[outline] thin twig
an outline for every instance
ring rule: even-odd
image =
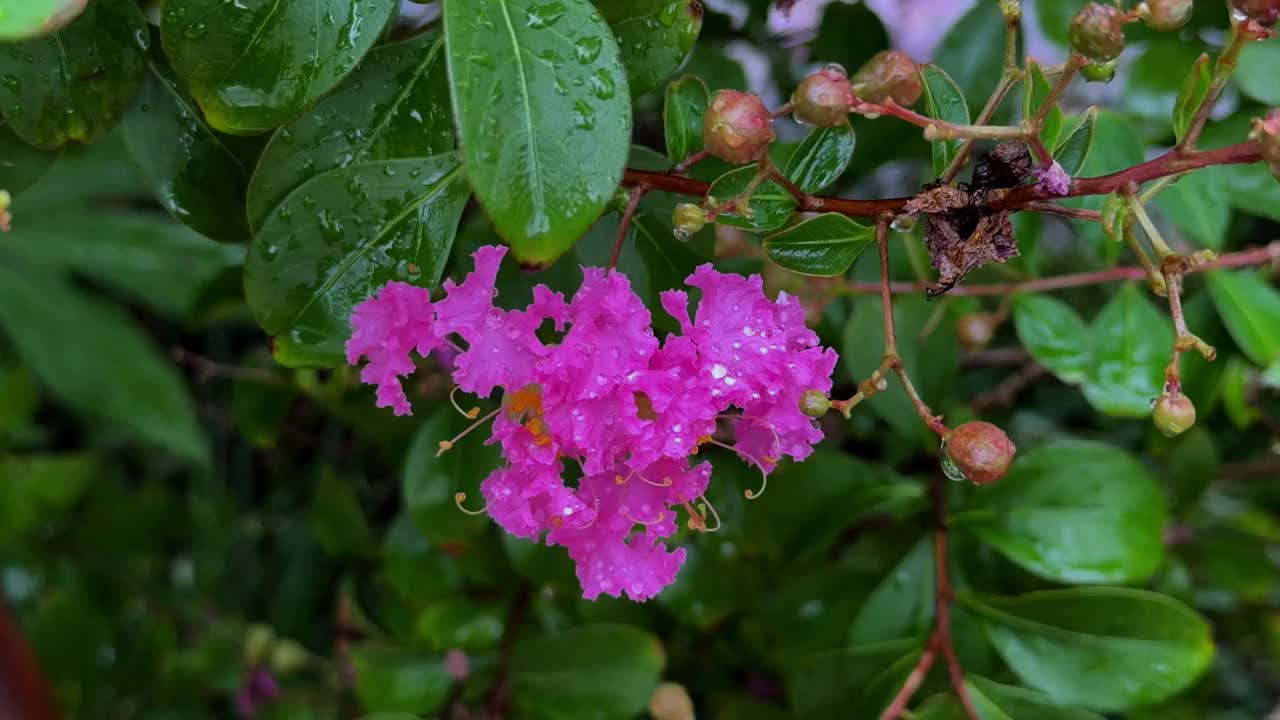
[[[214,378],[236,379],[275,385],[286,386],[290,384],[287,379],[265,368],[261,368],[226,365],[180,347],[171,348],[171,356],[175,361],[192,369],[195,373],[197,381],[202,383]]]
[[[608,264],[606,272],[611,272],[616,266],[623,246],[626,240],[631,223],[638,206],[646,191],[646,185],[638,184],[631,188],[626,206],[620,222],[618,231]]]
[[[926,677],[937,657],[936,635],[930,638],[919,659],[899,691],[890,704],[879,716],[879,720],[896,720],[905,712],[910,701]]]
[[[969,720],[981,720],[973,705],[968,695],[963,668],[956,654],[950,631],[949,612],[955,596],[950,584],[948,545],[948,527],[946,517],[946,489],[945,482],[940,474],[934,474],[930,487],[933,504],[935,529],[934,534],[935,574],[935,630],[940,648],[945,659],[951,684]]]
[[[1023,210],[1055,215],[1092,222],[1098,222],[1102,219],[1100,211],[1077,208],[1066,207],[1043,201],[1033,201],[1028,203],[1022,208]]]
[[[510,676],[510,660],[517,639],[531,604],[533,593],[529,584],[521,584],[512,600],[499,648],[494,680],[487,699],[487,709],[490,717],[501,718],[506,714],[511,697]]]

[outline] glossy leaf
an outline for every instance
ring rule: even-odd
[[[839,213],[827,213],[804,221],[765,238],[762,244],[766,254],[775,264],[797,273],[821,276],[835,276],[845,273],[860,253],[875,240],[874,227],[856,222]]]
[[[722,212],[716,219],[719,223],[757,232],[769,232],[784,226],[795,211],[797,204],[795,198],[785,189],[773,181],[766,181],[755,189],[748,204],[751,212],[750,218],[738,211]],[[736,197],[747,188],[758,172],[758,165],[752,164],[729,171],[714,181],[708,190],[707,195],[722,204]]]
[[[1168,597],[1147,591],[1116,588],[1083,588],[1035,592],[1010,598],[961,596],[960,602],[984,620],[990,640],[1012,671],[1026,684],[1042,691],[1056,700],[1106,711],[1120,711],[1139,705],[1157,702],[1183,689],[1206,669],[1214,652],[1208,624],[1192,610]]]
[[[1156,196],[1155,205],[1174,222],[1178,229],[1201,246],[1216,250],[1223,248],[1231,216],[1231,204],[1218,167],[1209,167],[1183,176]]]
[[[1143,417],[1150,413],[1152,400],[1160,394],[1164,379],[1164,369],[1170,358],[1173,336],[1170,320],[1156,309],[1136,284],[1126,284],[1119,289],[1094,320],[1089,331],[1092,350],[1091,365],[1084,386],[1085,397],[1101,412],[1116,416]]]
[[[1193,68],[1201,55],[1198,46],[1184,42],[1175,37],[1161,37],[1151,44],[1143,54],[1136,59],[1127,78],[1123,97],[1125,109],[1147,121],[1143,124],[1153,131],[1158,130],[1160,135],[1167,136],[1172,123],[1177,121],[1178,103],[1186,82],[1182,74],[1184,68]],[[1198,102],[1188,111],[1194,116]]]
[[[1015,298],[1013,319],[1019,339],[1032,356],[1064,382],[1074,384],[1085,381],[1091,366],[1091,337],[1082,319],[1070,306],[1048,295],[1042,294],[1021,294]]]
[[[1055,159],[1069,176],[1075,176],[1083,166],[1087,158],[1094,139],[1094,130],[1097,117],[1097,107],[1090,107],[1081,116],[1072,130],[1057,146],[1053,153]]]
[[[1127,583],[1149,578],[1162,563],[1165,502],[1157,485],[1141,464],[1119,449],[1098,443],[1072,441],[1053,443],[1017,456],[1005,479],[977,496],[966,512],[974,518],[964,526],[1016,564],[1045,579],[1068,583]]]
[[[455,154],[419,159],[372,162],[333,170],[304,183],[270,214],[255,237],[245,265],[245,298],[262,328],[274,336],[275,358],[287,365],[339,365],[342,361],[342,347],[350,333],[349,318],[352,308],[390,280],[397,279],[432,287],[440,279],[468,193]]]
[[[704,9],[698,0],[592,0],[617,39],[632,95],[638,97],[658,88],[681,65],[692,49],[702,27]],[[580,50],[583,56],[598,51],[597,43],[588,43]]]
[[[876,679],[897,662],[918,657],[920,643],[914,639],[903,639],[869,645],[822,652],[790,659],[786,666],[787,692],[798,717],[813,718],[857,717],[876,717],[883,708],[870,697],[876,685]]]
[[[1276,81],[1276,68],[1280,66],[1280,43],[1272,42],[1253,42],[1247,44],[1241,49],[1238,66],[1232,77],[1243,93],[1257,101],[1270,106],[1280,105],[1280,89]]]
[[[1254,272],[1220,270],[1209,273],[1208,285],[1216,307],[1232,338],[1249,359],[1262,368],[1280,359],[1280,292]]]
[[[118,308],[85,296],[53,275],[25,272],[9,263],[0,263],[0,328],[45,385],[61,402],[91,417],[119,424],[143,439],[189,459],[204,460],[208,451],[196,422],[193,403],[175,367],[152,344],[135,322]],[[76,352],[67,352],[70,338],[80,347],[92,348],[95,362],[85,363]]]
[[[1173,107],[1173,126],[1176,140],[1181,141],[1199,108],[1207,96],[1211,79],[1211,70],[1208,54],[1202,53],[1194,62],[1184,80]]]
[[[37,182],[53,165],[61,154],[57,151],[42,150],[29,145],[17,137],[7,125],[0,121],[0,187],[6,190],[14,197]]]
[[[1224,412],[1235,427],[1243,429],[1248,427],[1261,418],[1261,412],[1249,397],[1251,384],[1249,363],[1243,357],[1233,356],[1226,361],[1221,381],[1221,394]]]
[[[1029,119],[1039,112],[1051,93],[1053,88],[1040,65],[1033,60],[1029,60],[1027,74],[1024,85],[1023,117]],[[1063,113],[1056,103],[1047,111],[1040,135],[1042,141],[1046,147],[1054,147],[1059,137],[1063,121]]]
[[[304,111],[338,84],[370,50],[399,4],[396,0],[241,0],[231,3],[220,0],[166,0],[160,25],[163,47],[177,75],[195,99],[209,124],[219,131],[234,134],[254,134],[270,130]]]
[[[970,107],[981,107],[999,80],[1004,60],[1005,24],[998,3],[977,2],[946,31],[931,60],[937,66],[948,70]]]
[[[141,92],[124,120],[124,133],[131,155],[159,202],[176,218],[209,238],[225,242],[240,242],[248,239],[249,233],[244,217],[245,194],[249,172],[239,158],[205,122],[189,97],[180,89],[168,70],[151,63]]]
[[[454,437],[473,422],[447,406],[429,417],[418,430],[406,455],[401,481],[401,491],[406,509],[422,534],[433,542],[463,541],[485,531],[486,525],[475,518],[459,512],[455,502],[455,494],[461,492],[477,503],[481,503],[480,484],[500,463],[497,447],[479,442],[460,443],[448,452],[437,456],[440,442]]]
[[[970,120],[969,110],[964,96],[959,88],[946,72],[936,65],[924,64],[919,67],[923,86],[923,100],[925,108],[925,114],[932,118],[956,124],[968,124]],[[963,140],[939,140],[931,143],[934,174],[940,176],[956,155]]]
[[[667,153],[673,163],[677,164],[703,148],[703,116],[709,103],[709,92],[704,82],[698,77],[685,75],[671,82],[668,87],[663,112],[664,131]]]
[[[598,217],[616,189],[629,151],[631,120],[630,98],[617,44],[609,28],[587,0],[445,0],[444,17],[452,95],[467,177],[500,234],[507,240],[520,262],[548,263],[567,251]]]
[[[454,679],[448,672],[441,657],[415,649],[368,644],[356,648],[351,654],[357,681],[356,690],[364,709],[374,712],[404,712],[419,715],[431,713],[445,701]]]
[[[889,35],[879,15],[864,3],[849,4],[836,2],[825,5],[817,37],[812,42],[812,58],[839,64],[851,75],[877,53],[890,47]]]
[[[597,624],[576,627],[556,635],[527,639],[516,645],[511,657],[511,675],[513,715],[531,720],[553,720],[588,717],[604,720],[628,720],[643,711],[665,665],[665,653],[657,638],[635,627],[621,625]]]
[[[981,720],[1018,720],[1022,718],[1034,718],[1038,720],[1103,720],[1102,716],[1084,709],[1061,704],[1041,692],[1021,687],[998,683],[976,675],[967,675],[965,681],[971,701]]]
[[[855,145],[855,134],[848,121],[834,127],[816,128],[810,132],[789,157],[783,174],[807,193],[817,193],[829,187],[844,173],[852,158]]]
[[[69,142],[90,143],[102,137],[118,123],[146,75],[145,54],[150,40],[146,23],[134,0],[94,0],[76,20],[58,32],[42,38],[12,44],[0,43],[0,108],[10,128],[27,143],[45,149],[58,149]]]
[[[932,537],[925,537],[916,543],[897,565],[889,571],[864,602],[849,630],[849,643],[852,647],[916,636],[931,627],[934,610],[934,581],[935,573]]]
[[[61,28],[79,16],[84,10],[88,0],[23,0],[7,4],[0,15],[0,42],[10,42],[51,33]]]
[[[263,151],[248,191],[247,209],[250,225],[256,229],[289,193],[310,178],[336,168],[364,162],[433,156],[453,150],[455,143],[443,42],[439,34],[430,32],[409,40],[375,48],[361,65],[330,95],[309,111],[276,132]]]

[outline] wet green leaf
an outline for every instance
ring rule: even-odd
[[[961,516],[973,518],[962,526],[1017,564],[1046,579],[1068,583],[1128,583],[1149,578],[1162,562],[1166,503],[1156,483],[1139,463],[1120,449],[1098,443],[1070,441],[1043,446],[1018,456],[1006,477],[997,485],[983,490]]]
[[[445,0],[444,19],[452,93],[467,177],[500,234],[509,242],[518,261],[544,264],[562,255],[586,232],[615,193],[629,150],[631,119],[630,95],[616,43],[608,27],[587,0]]]
[[[623,625],[597,624],[576,627],[556,635],[528,639],[517,644],[511,658],[511,680],[515,716],[532,720],[565,720],[588,717],[604,720],[628,720],[643,711],[665,665],[665,653],[657,637],[637,628]]]
[[[8,191],[12,196],[17,197],[21,192],[37,182],[53,165],[61,154],[57,151],[42,150],[31,146],[17,137],[7,125],[0,121],[0,187]]]
[[[1245,44],[1240,53],[1238,66],[1232,76],[1244,94],[1268,106],[1280,106],[1280,88],[1276,81],[1276,68],[1280,67],[1280,42],[1253,42]]]
[[[1095,408],[1112,416],[1143,417],[1150,414],[1152,400],[1160,394],[1164,380],[1164,370],[1170,358],[1173,340],[1171,321],[1156,309],[1137,285],[1130,283],[1121,287],[1093,321],[1089,333],[1092,351],[1091,364],[1084,385],[1085,396]]]
[[[401,489],[406,509],[423,535],[435,542],[459,541],[469,539],[486,530],[486,523],[458,511],[454,494],[461,492],[466,494],[472,507],[481,507],[484,501],[479,489],[481,482],[501,464],[497,446],[484,444],[480,437],[468,438],[437,457],[440,442],[450,440],[473,422],[446,405],[421,425],[407,453],[401,479]],[[457,400],[461,403],[469,403],[472,399],[460,394]]]
[[[149,62],[149,71],[141,92],[124,120],[124,133],[131,155],[159,202],[176,218],[209,238],[226,242],[242,242],[250,236],[244,217],[245,193],[249,172],[220,136],[207,125],[189,97],[179,87],[167,69]]]
[[[918,636],[932,626],[933,621],[935,573],[932,537],[925,537],[916,543],[901,561],[889,571],[863,604],[849,631],[849,645],[859,646]]]
[[[1070,306],[1046,294],[1021,294],[1015,298],[1013,319],[1019,339],[1032,356],[1064,382],[1075,384],[1084,381],[1091,365],[1091,337],[1082,319]]]
[[[970,120],[969,110],[964,96],[959,88],[946,72],[937,66],[929,64],[920,65],[920,72],[923,83],[923,99],[926,115],[932,118],[956,124],[968,124]],[[942,140],[931,142],[934,174],[939,177],[958,152],[963,140]]]
[[[592,0],[611,28],[620,48],[622,61],[627,73],[628,83],[633,96],[640,96],[658,88],[681,64],[692,49],[701,29],[704,11],[700,0]],[[581,51],[584,56],[598,51],[596,44],[589,44]]]
[[[432,647],[442,652],[455,648],[469,653],[490,650],[497,647],[502,637],[505,626],[506,616],[505,608],[493,603],[483,603],[468,599],[457,598],[429,604],[418,617],[415,627],[415,636],[430,643]]]
[[[231,4],[220,0],[168,0],[164,6],[160,26],[164,50],[176,73],[199,106],[210,126],[230,134],[256,134],[272,129],[307,109],[348,75],[372,47],[399,4],[394,0],[289,0],[240,0]]]
[[[95,0],[75,21],[50,36],[14,44],[0,43],[0,109],[12,131],[29,144],[46,149],[58,149],[69,142],[90,143],[102,137],[117,124],[145,77],[145,54],[149,41],[147,25],[134,0]]]
[[[1033,60],[1028,60],[1028,70],[1024,85],[1023,118],[1031,118],[1038,112],[1052,92],[1053,84],[1048,80],[1039,64]],[[1063,113],[1056,103],[1047,112],[1040,135],[1042,141],[1047,148],[1055,147],[1063,122]]]
[[[717,216],[716,222],[756,232],[769,232],[784,226],[794,212],[797,205],[794,197],[783,187],[772,181],[766,181],[755,189],[748,204],[751,215],[747,218],[739,211],[724,212]],[[708,190],[707,196],[722,204],[737,196],[747,188],[758,172],[758,165],[752,164],[729,171],[714,181]]]
[[[1069,134],[1058,144],[1053,153],[1055,159],[1069,176],[1075,176],[1084,164],[1087,158],[1094,139],[1094,130],[1097,117],[1097,107],[1090,107],[1081,116]]]
[[[1264,367],[1280,359],[1280,293],[1255,272],[1218,270],[1208,274],[1208,285],[1216,307],[1232,338],[1249,359],[1258,365]]]
[[[671,82],[668,87],[663,112],[663,120],[667,152],[672,162],[677,164],[703,148],[703,116],[709,103],[709,92],[704,82],[698,77],[686,75]]]
[[[810,132],[789,157],[783,174],[807,193],[817,193],[831,186],[844,172],[851,161],[855,145],[855,136],[850,123],[846,122],[834,127],[816,128]]]
[[[920,643],[914,638],[827,651],[793,658],[787,664],[786,684],[788,695],[799,717],[813,718],[864,717],[877,716],[882,708],[870,696],[875,688],[877,679],[889,668],[904,660],[914,661],[920,651]]]
[[[264,149],[248,191],[247,210],[251,227],[258,228],[271,210],[304,181],[333,169],[370,161],[426,157],[451,151],[455,144],[443,43],[439,33],[430,32],[406,41],[374,48],[365,60],[335,91],[311,110],[278,130]]]
[[[356,690],[364,709],[375,712],[404,712],[419,715],[431,713],[444,702],[454,679],[447,671],[441,656],[415,649],[371,644],[356,647],[351,654],[357,680]]]
[[[1101,716],[1087,710],[1059,703],[1043,693],[1025,688],[998,683],[976,675],[968,675],[965,682],[972,702],[979,715],[980,720],[1019,720],[1023,718],[1039,720],[1103,720]]]
[[[1035,592],[1015,597],[960,596],[960,602],[986,621],[989,638],[1012,671],[1026,684],[1042,691],[1057,701],[1078,704],[1104,711],[1118,711],[1164,699],[1186,687],[1207,668],[1214,652],[1208,624],[1198,614],[1171,598],[1148,591],[1116,588],[1082,588]]]
[[[275,337],[274,354],[280,362],[289,365],[337,365],[342,363],[342,347],[350,333],[349,318],[352,308],[390,280],[397,279],[429,287],[439,282],[468,192],[455,154],[420,159],[377,161],[333,170],[303,183],[270,214],[255,237],[245,265],[245,295],[261,327]]]
[[[1176,140],[1181,141],[1208,92],[1211,79],[1209,55],[1202,53],[1193,63],[1176,97],[1173,109],[1173,126]]]
[[[840,275],[847,271],[859,254],[874,241],[875,231],[871,226],[856,222],[839,213],[828,213],[804,221],[765,238],[763,244],[766,255],[778,265],[794,272],[810,275],[827,276]]]

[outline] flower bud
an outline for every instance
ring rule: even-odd
[[[1196,409],[1191,400],[1184,395],[1173,395],[1166,393],[1158,399],[1153,409],[1153,423],[1160,432],[1167,437],[1174,437],[1183,433],[1194,425],[1196,417]]]
[[[823,392],[816,390],[809,390],[803,393],[799,401],[799,406],[802,413],[810,417],[818,418],[824,415],[830,410],[831,404],[830,399]]]
[[[874,103],[881,103],[887,99],[891,99],[900,106],[906,107],[916,103],[922,92],[922,86],[918,69],[914,60],[906,53],[896,50],[886,50],[878,53],[865,63],[857,72],[852,81],[853,91],[859,99]]]
[[[965,314],[957,320],[956,329],[957,336],[963,346],[970,350],[976,350],[986,346],[993,338],[995,331],[995,325],[994,318],[988,313],[977,312]]]
[[[821,127],[833,127],[844,123],[855,100],[851,84],[842,66],[831,64],[805,78],[797,87],[793,93],[792,98],[795,119],[800,122]]]
[[[758,96],[731,90],[721,90],[713,98],[704,116],[704,143],[707,150],[717,158],[736,164],[744,164],[760,160],[767,152],[769,145],[776,139],[769,112]]]
[[[1250,139],[1257,141],[1260,147],[1262,159],[1268,166],[1275,177],[1280,180],[1280,109],[1271,109],[1263,119],[1254,119]]]
[[[673,218],[674,235],[681,240],[686,240],[701,230],[707,224],[707,215],[701,206],[691,203],[679,203],[674,209]]]
[[[695,714],[692,701],[686,689],[681,684],[670,682],[663,682],[655,689],[650,698],[648,706],[649,713],[654,720],[694,720]]]
[[[1186,25],[1191,17],[1193,4],[1191,0],[1147,0],[1139,6],[1140,16],[1146,24],[1154,30],[1163,32],[1176,30]]]
[[[964,479],[980,485],[992,483],[1001,478],[1008,470],[1016,452],[1016,447],[1003,430],[993,424],[981,421],[971,421],[957,427],[944,439],[943,456],[943,468],[952,479]]]
[[[1280,0],[1231,0],[1231,4],[1235,11],[1246,18],[1255,21],[1265,27],[1273,27],[1280,19]]]
[[[1079,11],[1072,21],[1069,34],[1070,48],[1072,52],[1094,61],[1105,62],[1117,58],[1124,49],[1125,41],[1123,30],[1123,13],[1117,7],[1096,2],[1091,2]]]

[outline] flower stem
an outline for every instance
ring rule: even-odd
[[[630,189],[627,203],[620,222],[618,231],[608,264],[606,272],[610,274],[616,266],[623,246],[626,240],[634,216],[640,202],[647,190],[643,184],[637,184]]]

